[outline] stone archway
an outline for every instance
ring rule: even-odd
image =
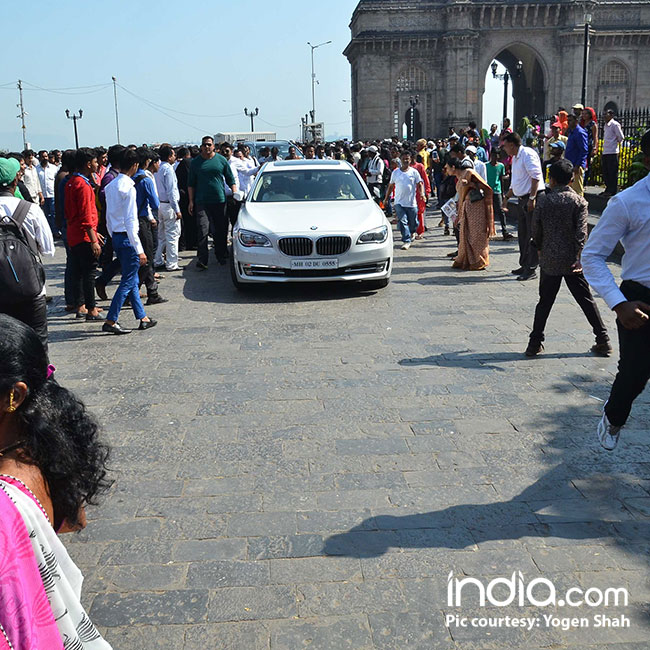
[[[502,64],[508,71],[514,97],[514,115],[510,117],[515,127],[523,117],[544,116],[548,109],[546,105],[547,75],[545,71],[545,64],[541,56],[527,44],[516,42],[501,48],[487,63],[488,72],[490,64],[495,60]]]

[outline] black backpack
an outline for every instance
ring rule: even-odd
[[[21,199],[16,209],[11,216],[0,216],[0,302],[16,302],[28,300],[37,297],[42,291],[45,281],[45,273],[35,240],[23,226],[26,217],[32,204],[28,202]]]

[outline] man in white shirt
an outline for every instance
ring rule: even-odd
[[[23,197],[41,206],[44,198],[41,188],[40,182],[36,165],[34,163],[35,152],[32,150],[25,150],[23,153],[25,164],[25,168],[23,174],[23,181],[30,194],[30,197]]]
[[[0,312],[7,314],[25,323],[34,329],[47,351],[47,317],[45,283],[37,297],[20,301],[8,300],[0,294]],[[18,181],[18,173],[20,169],[20,163],[13,158],[0,158],[0,219],[5,223],[10,223],[8,217],[13,215],[21,200],[14,195]],[[39,205],[28,203],[29,209],[23,223],[23,229],[34,240],[39,253],[43,255],[54,256],[55,250],[52,234],[44,214]]]
[[[606,113],[606,120],[604,126],[602,164],[603,176],[606,187],[605,191],[601,193],[601,196],[607,197],[615,195],[618,189],[618,173],[619,145],[624,139],[624,135],[622,131],[620,123],[614,119],[614,111],[610,109]]]
[[[138,329],[145,330],[156,325],[157,321],[147,317],[139,295],[139,267],[147,264],[147,257],[139,237],[139,224],[135,185],[132,178],[139,169],[140,157],[136,151],[125,148],[120,161],[120,174],[105,187],[106,207],[106,223],[108,232],[111,236],[114,252],[120,262],[122,273],[121,281],[113,297],[107,318],[102,327],[103,331],[119,335],[128,334],[131,330],[122,328],[117,319],[127,297],[129,298],[136,318],[141,321]]]
[[[180,196],[177,179],[173,166],[176,159],[176,154],[173,148],[167,144],[163,144],[159,150],[161,164],[154,176],[160,203],[158,213],[158,243],[154,258],[154,270],[160,270],[175,271],[180,270],[178,263],[178,246],[181,230],[182,216],[180,208]],[[163,252],[165,252],[166,260],[163,267]]]
[[[373,145],[367,148],[370,158],[367,168],[367,176],[366,180],[373,199],[377,201],[380,199],[384,172],[385,168],[385,164],[376,146]]]
[[[542,191],[545,187],[540,158],[536,151],[532,148],[523,146],[521,138],[518,133],[509,133],[503,137],[502,145],[507,155],[512,157],[511,176],[511,185],[505,197],[503,211],[507,212],[508,199],[514,196],[518,199],[516,210],[518,225],[518,239],[520,254],[519,261],[520,267],[511,272],[516,275],[518,280],[524,281],[533,279],[537,277],[538,255],[537,250],[531,243],[533,233],[532,226],[532,218],[538,192]]]
[[[389,205],[390,195],[395,191],[394,205],[403,242],[402,249],[407,250],[411,247],[412,238],[416,233],[418,224],[416,191],[420,194],[422,200],[426,201],[423,181],[418,171],[410,166],[412,157],[410,151],[406,150],[400,155],[401,167],[392,171],[390,182],[385,195],[384,201],[385,205]]]
[[[48,153],[46,150],[41,150],[38,155],[39,157],[39,163],[36,168],[40,183],[43,199],[41,206],[55,238],[60,235],[55,224],[55,194],[54,189],[55,179],[58,172],[58,167],[49,162]]]
[[[617,315],[620,357],[618,371],[597,430],[600,443],[606,450],[613,450],[618,442],[621,429],[628,419],[634,400],[644,389],[650,376],[650,174],[611,199],[591,234],[582,254],[582,262],[584,273],[588,281]],[[619,289],[607,265],[606,260],[620,240],[625,250],[621,273],[622,282]],[[641,145],[645,166],[650,170],[650,129],[642,136]]]
[[[241,164],[237,169],[239,185],[239,189],[242,194],[243,200],[247,197],[252,187],[254,177],[257,173],[261,166],[254,157],[250,155],[250,148],[246,145],[240,144],[238,150],[232,154],[238,159]]]

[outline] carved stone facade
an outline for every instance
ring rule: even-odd
[[[449,126],[465,126],[470,119],[481,122],[485,76],[493,59],[502,63],[511,74],[515,98],[515,121],[526,115],[546,115],[557,111],[558,106],[569,106],[580,100],[582,84],[585,13],[592,15],[586,103],[600,111],[612,104],[618,109],[650,105],[650,0],[536,0],[360,0],[350,23],[352,38],[344,53],[351,63],[353,135],[355,139],[367,139],[400,134],[404,123],[417,136],[437,136],[445,134]],[[522,64],[518,77],[514,69],[520,60]]]

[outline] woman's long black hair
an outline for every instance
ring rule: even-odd
[[[26,325],[4,314],[0,314],[0,395],[7,395],[17,382],[24,382],[28,388],[27,397],[15,412],[20,428],[19,439],[25,443],[22,447],[29,460],[41,470],[50,492],[55,514],[55,530],[66,520],[72,527],[79,523],[80,508],[85,503],[93,504],[96,496],[110,487],[111,482],[106,478],[106,464],[110,450],[98,440],[99,428],[95,419],[89,414],[84,405],[73,393],[59,385],[53,377],[48,378],[48,361],[44,348],[34,331]]]

